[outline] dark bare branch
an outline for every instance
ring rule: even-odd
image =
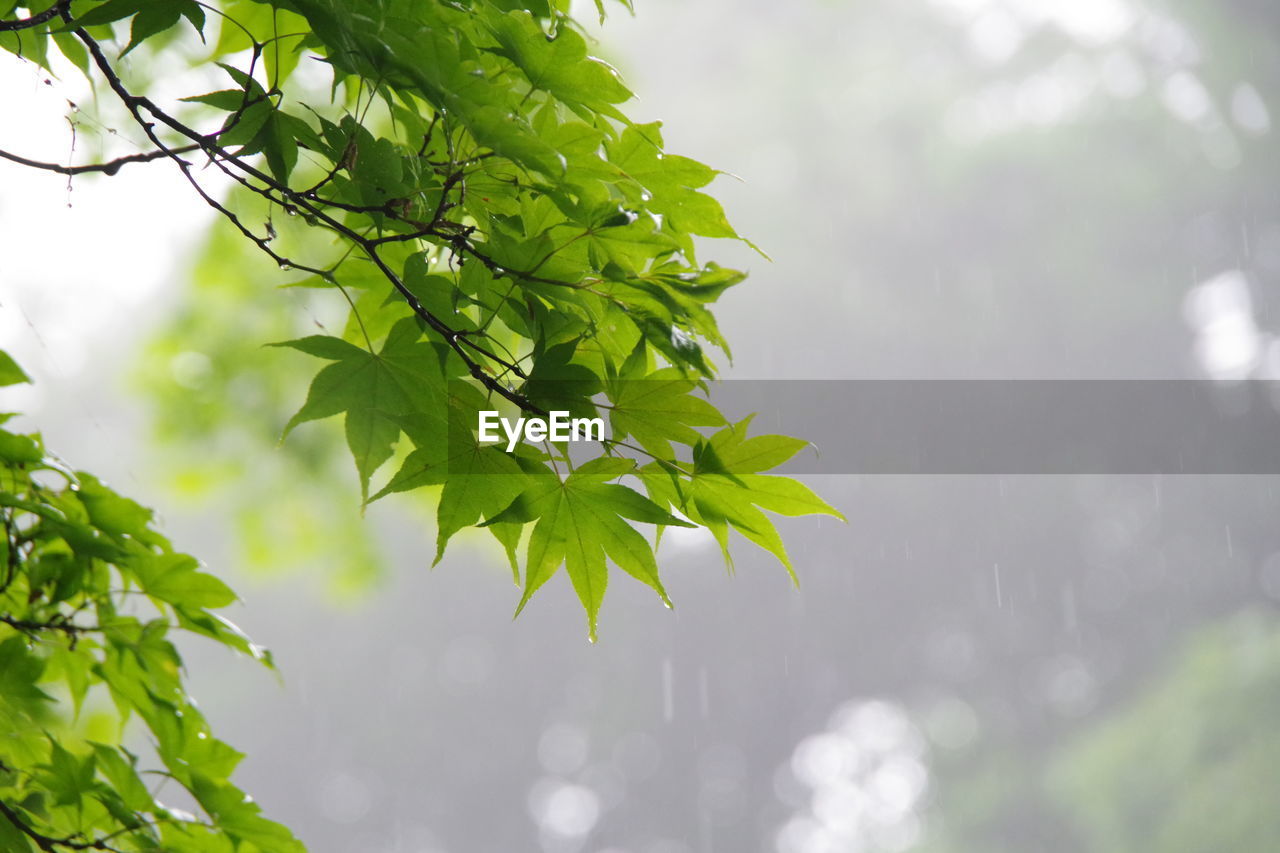
[[[52,6],[41,12],[24,19],[10,20],[0,20],[0,32],[7,32],[24,30],[40,26],[49,22],[70,6],[70,0],[60,0]]]
[[[28,167],[70,176],[88,173],[100,173],[110,176],[115,175],[122,166],[132,163],[150,162],[167,157],[172,153],[179,154],[200,150],[200,145],[191,144],[170,150],[159,150],[138,154],[124,156],[104,163],[68,166],[32,160],[0,149],[0,158]]]

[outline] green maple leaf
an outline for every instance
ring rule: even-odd
[[[442,437],[438,429],[424,428],[419,424],[406,424],[404,429],[416,446],[406,459],[400,470],[385,487],[374,496],[374,500],[390,493],[411,490],[426,485],[443,485],[437,509],[437,549],[432,565],[439,563],[452,536],[483,518],[494,515],[509,505],[527,487],[528,477],[513,456],[494,446],[480,444],[472,440],[468,430],[462,439],[462,424],[455,422],[450,432],[452,439]]]
[[[374,353],[332,336],[312,336],[273,345],[290,347],[334,362],[321,370],[312,382],[304,405],[291,419],[284,430],[286,436],[297,424],[345,413],[345,432],[361,480],[362,496],[367,497],[370,475],[390,457],[401,428],[390,416],[433,410],[444,396],[444,380],[437,351],[432,345],[420,342],[421,331],[415,318],[407,318],[393,326],[381,349]]]
[[[677,230],[709,237],[735,238],[739,236],[729,223],[720,203],[710,196],[698,191],[718,174],[715,170],[689,158],[665,154],[661,150],[660,122],[626,127],[618,141],[609,146],[609,159],[620,171],[622,175],[635,181],[651,195],[648,206],[652,210],[668,218]]]
[[[430,408],[408,415],[391,416],[415,446],[391,480],[371,498],[370,502],[392,493],[408,491],[425,486],[443,485],[437,509],[437,547],[433,566],[442,559],[448,542],[457,532],[503,510],[528,486],[529,477],[517,458],[492,445],[479,444],[472,431],[479,411],[490,406],[478,388],[463,382],[448,382],[445,396]],[[519,527],[494,531],[510,555],[519,536]]]
[[[535,88],[549,91],[566,104],[588,115],[594,110],[616,118],[622,115],[610,105],[628,100],[632,96],[612,68],[600,60],[589,56],[585,39],[571,27],[559,27],[555,38],[549,39],[528,11],[518,10],[506,14],[488,13],[491,29],[500,46],[499,52],[520,67]]]
[[[613,436],[618,439],[630,436],[646,450],[662,459],[673,459],[672,440],[693,447],[704,437],[693,427],[723,425],[726,419],[705,399],[694,394],[699,385],[696,381],[687,379],[676,368],[664,368],[641,378],[631,379],[627,373],[609,386],[612,407],[609,411]]]
[[[690,526],[627,486],[610,482],[634,470],[635,461],[604,456],[579,467],[562,481],[551,474],[543,477],[485,525],[536,521],[526,551],[525,589],[515,614],[521,612],[535,592],[563,565],[586,612],[590,639],[596,638],[598,614],[608,581],[606,558],[633,577],[654,589],[667,607],[672,605],[660,580],[652,546],[627,520],[659,525]]]
[[[803,440],[781,435],[763,435],[746,438],[752,417],[718,431],[695,447],[693,474],[684,480],[671,476],[671,469],[656,462],[646,466],[639,472],[650,494],[661,504],[679,506],[694,521],[708,528],[716,538],[727,564],[732,567],[728,535],[731,529],[773,554],[785,566],[794,583],[798,580],[782,540],[773,524],[761,509],[787,516],[823,514],[846,520],[844,516],[802,483],[787,477],[758,473],[778,466],[809,445]]]
[[[30,379],[13,358],[0,349],[0,387],[16,384],[30,382]]]

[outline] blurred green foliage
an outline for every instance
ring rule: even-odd
[[[1139,849],[1168,853],[1216,850],[1268,850],[1280,848],[1280,820],[1276,820],[1275,785],[1280,766],[1280,736],[1273,722],[1280,709],[1280,627],[1271,613],[1247,612],[1198,633],[1186,645],[1166,673],[1061,751],[1050,769],[1048,787],[1078,830],[1083,849],[1104,853]]]
[[[1217,850],[1271,850],[1280,842],[1273,795],[1280,745],[1272,720],[1280,707],[1280,626],[1271,612],[1247,610],[1195,632],[1172,656],[1161,673],[1131,688],[1123,699],[1045,745],[1011,744],[998,732],[987,732],[979,762],[941,759],[935,768],[945,782],[933,806],[922,851],[1017,850],[1034,849],[1112,853],[1139,849],[1165,853]]]

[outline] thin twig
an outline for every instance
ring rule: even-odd
[[[59,849],[111,851],[109,853],[119,853],[118,849],[111,846],[103,838],[86,841],[77,841],[75,835],[62,838],[47,836],[37,831],[23,820],[17,813],[2,801],[0,801],[0,815],[10,822],[14,827],[33,841],[40,850],[50,853]]]
[[[52,6],[41,12],[24,19],[10,20],[0,20],[0,32],[9,32],[23,30],[43,25],[59,15],[70,5],[70,0],[60,0]]]
[[[0,158],[29,167],[69,176],[87,173],[102,173],[109,176],[115,175],[122,166],[132,163],[149,162],[167,157],[173,154],[182,154],[200,150],[201,146],[196,143],[168,150],[160,150],[125,156],[104,163],[68,166],[32,160],[0,149]]]
[[[165,152],[204,201],[224,216],[244,235],[281,266],[297,268],[326,278],[331,275],[328,271],[298,263],[275,252],[264,238],[253,233],[236,214],[211,196],[191,174],[191,165],[161,141],[155,131],[155,124],[142,115],[143,109],[156,120],[191,140],[210,157],[212,163],[225,173],[231,174],[224,164],[234,165],[244,176],[234,176],[244,186],[281,205],[293,204],[339,234],[356,243],[398,292],[410,308],[459,355],[471,376],[487,388],[525,410],[543,416],[547,414],[529,400],[494,377],[472,354],[488,359],[523,379],[525,375],[518,365],[504,360],[488,349],[454,329],[423,306],[395,272],[379,254],[376,244],[316,206],[317,199],[309,198],[283,185],[224,149],[212,137],[201,134],[169,115],[144,96],[135,95],[126,88],[96,41],[81,27],[72,31],[88,50],[94,63],[140,127],[157,149]],[[61,9],[63,19],[70,22],[71,18],[66,9]],[[255,186],[249,178],[259,181],[263,186]],[[452,141],[447,139],[453,159]]]

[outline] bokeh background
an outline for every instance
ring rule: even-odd
[[[333,423],[301,431],[279,446],[279,428],[303,398],[306,366],[259,345],[336,320],[339,308],[295,290],[223,232],[166,166],[67,182],[0,163],[0,339],[39,380],[34,388],[4,391],[74,465],[161,509],[168,532],[234,583],[246,601],[233,616],[274,650],[283,682],[193,642],[185,650],[196,696],[222,736],[248,753],[239,778],[273,816],[290,823],[317,853],[858,853],[859,851],[1268,851],[1280,848],[1280,496],[1276,477],[811,477],[807,479],[850,518],[780,522],[803,583],[797,591],[770,558],[742,542],[734,575],[699,536],[667,536],[660,557],[676,610],[669,613],[632,584],[613,583],[602,615],[602,642],[588,645],[569,585],[562,576],[514,623],[517,596],[501,558],[479,537],[428,571],[434,532],[426,503],[377,503],[364,517]],[[1277,378],[1280,373],[1280,7],[1268,0],[644,0],[598,29],[599,47],[641,97],[632,112],[664,121],[668,147],[738,175],[717,183],[739,230],[763,245],[772,263],[736,245],[707,246],[705,256],[751,268],[750,282],[726,296],[719,317],[737,358],[726,377],[751,378]],[[57,160],[72,154],[68,101],[85,101],[72,77],[53,79],[7,57],[0,63],[0,146]],[[76,156],[130,142],[92,111],[72,112]]]

